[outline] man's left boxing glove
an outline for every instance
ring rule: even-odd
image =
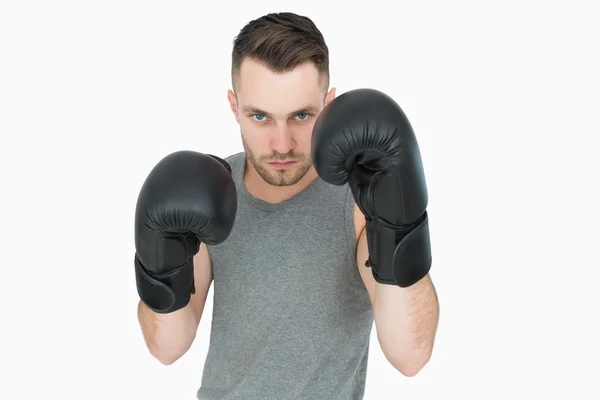
[[[427,207],[428,196],[419,147],[411,125],[404,113],[395,101],[382,92],[370,89],[358,89],[342,94],[327,105],[315,122],[312,139],[312,153],[315,169],[323,180],[332,184],[341,185],[348,183],[358,206],[365,216],[369,258],[366,265],[371,267],[374,278],[380,283],[409,287],[426,276],[432,266]]]
[[[193,256],[198,253],[201,242],[211,245],[222,243],[227,239],[233,227],[237,210],[237,194],[229,165],[218,157],[191,151],[178,151],[166,156],[150,172],[140,191],[135,212],[135,241],[136,251],[134,261],[138,294],[143,302],[152,310],[158,313],[171,313],[186,306],[195,290],[193,268]]]

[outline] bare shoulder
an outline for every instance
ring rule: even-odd
[[[195,312],[198,321],[200,321],[211,284],[213,280],[213,275],[211,261],[209,255],[207,246],[202,242],[199,251],[193,258],[194,270],[194,276],[195,292],[191,297],[190,303]]]

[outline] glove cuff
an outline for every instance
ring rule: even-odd
[[[141,263],[136,254],[134,262],[136,278],[137,290],[141,300],[154,312],[164,314],[173,312],[185,307],[189,302],[191,294],[195,293],[193,273],[193,264],[189,262],[178,268],[164,274],[154,274],[147,270]]]
[[[215,155],[211,154],[206,154],[211,157],[217,161],[228,171],[230,175],[232,174],[232,170],[230,165],[228,162],[221,158]]]
[[[423,215],[415,224],[408,227],[400,227],[391,225],[381,220],[367,220],[367,238],[369,250],[369,259],[365,265],[371,267],[374,278],[379,283],[395,285],[402,287],[410,287],[427,275],[431,269],[432,259],[427,211]]]

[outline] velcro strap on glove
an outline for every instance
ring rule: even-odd
[[[140,299],[153,311],[159,313],[170,313],[185,307],[189,302],[191,294],[195,293],[193,273],[193,264],[189,262],[178,268],[163,274],[154,274],[147,270],[140,262],[136,254],[135,259],[135,268],[137,289]]]
[[[408,227],[400,227],[389,224],[379,219],[367,220],[367,237],[369,252],[369,259],[365,265],[371,267],[374,278],[379,283],[396,285],[402,287],[410,287],[428,274],[431,267],[432,259],[427,211],[421,218],[414,224]]]

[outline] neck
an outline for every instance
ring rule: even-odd
[[[243,182],[247,191],[253,196],[261,200],[274,204],[280,203],[289,199],[306,189],[318,176],[314,167],[311,168],[302,178],[299,182],[291,186],[274,186],[267,183],[263,180],[250,163],[246,160],[245,173],[244,171]]]

